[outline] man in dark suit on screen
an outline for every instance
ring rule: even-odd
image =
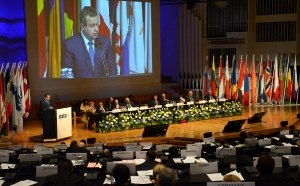
[[[61,63],[62,73],[61,77],[67,76],[68,78],[72,77],[77,78],[88,78],[110,76],[117,76],[117,67],[115,57],[112,52],[111,47],[111,43],[110,39],[98,34],[99,30],[99,19],[96,11],[94,8],[85,6],[80,13],[80,20],[81,32],[65,40],[62,44],[62,50]]]

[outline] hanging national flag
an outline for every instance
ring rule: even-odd
[[[244,70],[242,56],[241,57],[239,65],[239,76],[238,85],[238,89],[241,90],[243,96],[244,94]]]
[[[23,79],[23,83],[24,95],[25,107],[25,111],[23,115],[23,118],[27,118],[29,116],[30,110],[30,94],[28,85],[27,68],[27,63],[25,63],[23,67],[22,73]]]
[[[98,12],[99,16],[100,25],[99,26],[99,34],[104,36],[108,38],[111,38],[111,27],[110,23],[111,23],[110,19],[109,10],[109,4],[108,0],[100,0],[96,1],[96,11]]]
[[[271,63],[268,55],[267,65],[266,72],[266,96],[267,96],[270,101],[271,99],[272,92],[272,88],[271,73]]]
[[[259,88],[260,92],[259,93],[260,103],[264,102],[265,96],[265,88],[264,81],[265,83],[264,72],[264,67],[263,56],[261,56],[260,66],[259,79]]]
[[[219,98],[224,98],[224,84],[223,77],[222,62],[222,56],[220,56],[219,71],[219,83],[218,81],[219,87],[219,91],[218,89],[219,93]]]
[[[252,106],[256,105],[257,97],[256,83],[257,81],[256,75],[255,64],[255,56],[253,55],[252,65],[251,70],[251,87],[252,93],[251,91],[252,95],[251,93],[252,97]]]
[[[4,70],[3,63],[1,68],[0,75],[0,112],[1,116],[0,120],[1,128],[6,121],[6,116],[5,118],[6,111],[5,104],[4,93],[2,83],[3,82],[2,79],[3,76],[2,75]]]
[[[46,50],[47,52],[46,42],[47,38],[46,37],[45,15],[44,4],[44,0],[37,0],[37,6],[38,24],[37,23],[38,31],[38,50],[39,64],[38,62],[39,68],[39,78],[44,78],[46,73],[47,65],[47,59]]]
[[[207,95],[209,90],[210,90],[209,80],[208,65],[208,58],[206,55],[206,67],[205,71],[204,86],[204,95]]]
[[[230,99],[230,83],[229,79],[230,79],[229,75],[228,62],[228,54],[226,57],[226,62],[225,77],[225,97],[226,99]]]
[[[212,94],[213,96],[217,96],[216,93],[216,84],[217,86],[216,79],[216,73],[215,69],[214,56],[213,57],[211,71],[211,79],[210,84],[211,82],[211,88]]]
[[[293,75],[292,90],[292,94],[293,100],[297,101],[295,100],[297,100],[298,90],[299,86],[298,85],[297,70],[296,56],[295,54],[294,69]]]
[[[236,62],[235,57],[234,55],[233,60],[232,70],[231,79],[232,88],[231,91],[232,89],[231,95],[231,99],[236,100],[237,98],[237,89],[236,74]]]
[[[290,58],[288,57],[287,65],[286,69],[287,68],[286,83],[286,98],[289,102],[292,95],[292,86],[291,71],[290,62]]]
[[[91,6],[91,0],[81,0],[81,9],[82,9],[86,6]]]
[[[278,69],[278,59],[276,54],[275,57],[274,67],[273,80],[273,98],[275,102],[276,100],[277,104],[280,103],[280,95],[279,97],[280,93],[279,84]]]
[[[279,69],[279,93],[278,98],[279,102],[282,102],[282,98],[284,97],[284,81],[283,70],[282,57],[282,53],[281,55]]]
[[[244,79],[244,106],[249,106],[249,76],[248,61],[248,56],[246,56],[245,72]]]

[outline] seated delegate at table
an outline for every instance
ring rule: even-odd
[[[81,122],[85,123],[87,126],[88,122],[87,113],[89,109],[88,100],[86,99],[85,98],[81,104],[80,109],[80,110],[83,114],[81,117]]]
[[[166,96],[164,92],[163,94],[162,92],[160,102],[164,107],[166,104],[169,104],[169,100],[165,98],[167,97]]]
[[[160,99],[159,101],[157,95],[154,95],[152,100],[150,101],[149,106],[150,107],[154,107],[158,105],[162,105],[160,101]]]
[[[104,113],[105,111],[105,110],[103,106],[103,104],[104,103],[100,102],[98,103],[98,107],[96,107],[96,113],[101,113],[99,112]]]
[[[115,99],[114,101],[114,105],[113,110],[116,109],[121,109],[121,105],[119,103],[118,99]]]
[[[126,109],[134,107],[136,107],[136,105],[132,102],[129,101],[131,100],[127,97],[126,99],[125,97],[125,102],[124,107],[125,105]]]
[[[260,156],[257,162],[256,168],[258,172],[258,174],[255,178],[254,176],[255,184],[257,186],[264,186],[268,185],[277,186],[283,186],[283,179],[281,175],[279,174],[273,174],[272,172],[275,166],[275,162],[273,158],[270,155],[266,154],[261,156]]]
[[[204,96],[204,100],[208,101],[211,100],[216,100],[217,97],[213,95],[212,96],[212,92],[213,91],[209,90],[207,95]]]
[[[114,101],[113,97],[110,97],[105,103],[105,110],[107,111],[111,111],[114,107]]]
[[[195,102],[195,98],[193,96],[193,92],[191,91],[189,91],[188,94],[185,99],[186,102]]]

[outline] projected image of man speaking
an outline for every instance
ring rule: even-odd
[[[97,13],[95,9],[89,6],[85,6],[80,13],[80,24],[81,32],[65,40],[62,44],[61,67],[62,71],[61,74],[61,78],[89,78],[111,76],[116,76],[118,72],[117,69],[117,65],[115,60],[115,56],[112,52],[110,39],[106,37],[99,34],[99,19]]]

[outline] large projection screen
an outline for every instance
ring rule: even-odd
[[[46,92],[50,93],[54,101],[66,101],[79,100],[85,98],[93,99],[114,96],[122,96],[132,94],[138,95],[156,93],[161,92],[160,76],[159,1],[154,0],[148,1],[86,0],[39,0],[35,1],[25,1],[26,24],[27,38],[27,49],[30,87],[31,91],[32,103],[38,103],[43,97]],[[90,25],[85,25],[80,22],[80,12],[84,6],[91,6],[97,12],[98,24],[94,24],[93,28],[97,30],[99,37],[95,37],[92,46],[94,53],[90,53],[88,45],[84,41],[89,38]],[[79,38],[83,45],[79,42],[72,42]],[[92,61],[90,56],[96,56]],[[87,24],[92,22],[88,20]]]

